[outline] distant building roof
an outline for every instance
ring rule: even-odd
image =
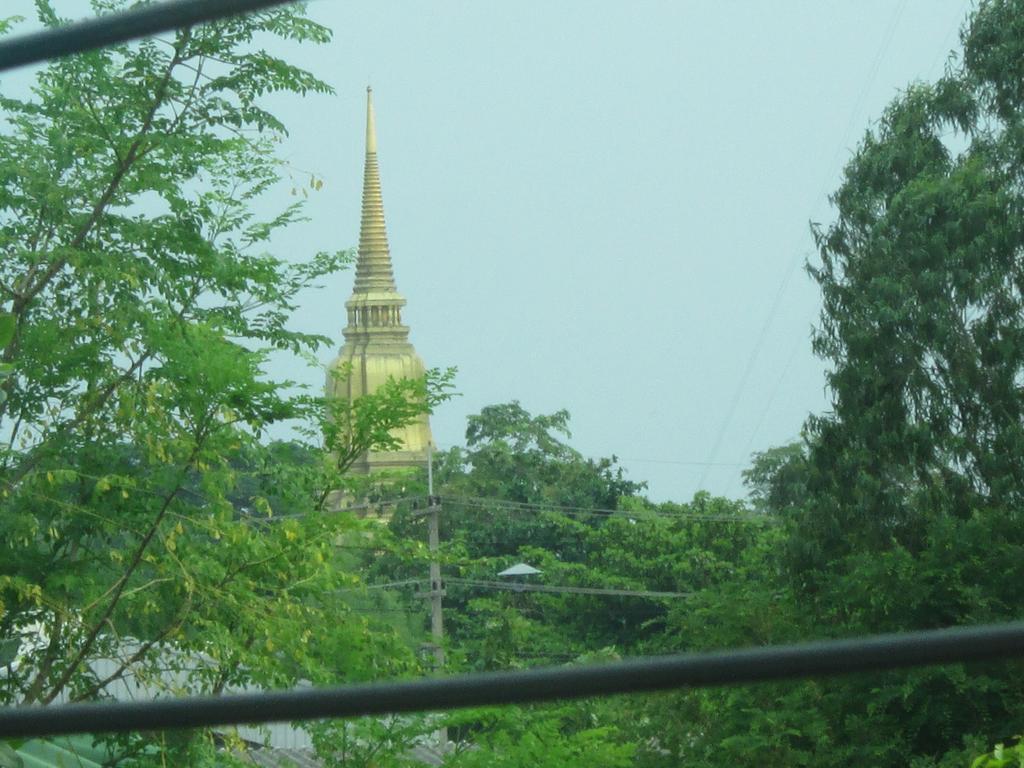
[[[525,563],[518,563],[497,574],[501,577],[523,576],[540,574],[542,571],[531,566]]]
[[[12,763],[27,768],[100,768],[109,763],[113,755],[104,745],[94,745],[94,739],[91,735],[49,739],[34,739],[21,744],[15,752],[20,762]]]
[[[286,749],[262,748],[248,750],[245,754],[245,758],[261,768],[323,768],[326,764],[316,757],[312,749]],[[404,754],[405,759],[427,766],[440,766],[444,763],[442,754],[432,747],[425,745],[416,745]]]

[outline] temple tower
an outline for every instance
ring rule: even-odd
[[[347,324],[343,332],[345,340],[337,358],[328,367],[327,396],[352,400],[374,391],[389,378],[418,378],[424,375],[425,367],[409,340],[409,328],[402,324],[402,309],[407,301],[397,292],[385,224],[378,162],[372,89],[367,88],[366,150],[360,236],[353,292],[346,304]],[[385,453],[371,452],[353,466],[353,471],[367,473],[377,469],[425,466],[428,446],[432,440],[428,418],[425,414],[415,422],[395,432],[404,445],[401,450]]]

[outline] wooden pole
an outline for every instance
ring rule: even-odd
[[[439,521],[441,508],[440,499],[435,497],[433,486],[432,445],[428,444],[428,547],[432,556],[429,568],[431,613],[431,632],[435,665],[435,672],[441,672],[445,665],[445,654],[443,644],[443,624],[442,599],[444,594],[438,555],[439,547]],[[447,748],[448,739],[446,727],[438,730],[439,747],[443,753]]]

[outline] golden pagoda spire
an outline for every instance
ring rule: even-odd
[[[376,154],[377,149],[375,119],[375,113],[372,98],[372,87],[367,85],[367,114],[366,137],[366,154]]]
[[[377,158],[377,146],[372,89],[367,87],[366,150],[360,236],[354,288],[354,293],[396,292],[385,222],[379,170]]]
[[[390,379],[419,379],[425,375],[425,367],[409,340],[409,328],[401,322],[405,300],[396,290],[385,224],[377,157],[377,146],[372,91],[367,88],[366,152],[361,225],[355,280],[352,295],[346,303],[347,324],[343,331],[345,341],[336,359],[329,365],[326,390],[327,396],[351,402],[375,391]],[[424,414],[413,422],[391,432],[402,447],[386,452],[371,452],[355,463],[351,471],[366,472],[387,468],[420,467],[426,464],[428,448],[432,441],[428,416]]]

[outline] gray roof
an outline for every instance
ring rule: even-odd
[[[501,577],[522,576],[539,574],[543,572],[525,563],[518,563],[496,574]]]
[[[313,751],[309,749],[269,748],[250,748],[246,754],[246,758],[254,764],[263,768],[324,768],[325,764],[318,759]],[[407,752],[405,756],[416,762],[426,766],[442,766],[444,757],[434,748],[423,744],[415,746]]]

